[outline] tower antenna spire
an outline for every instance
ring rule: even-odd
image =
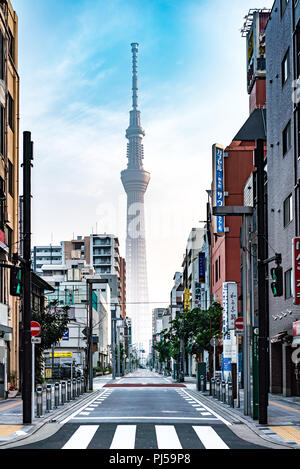
[[[136,110],[138,105],[138,84],[137,69],[138,71],[137,64],[138,44],[139,43],[133,43],[131,44],[132,54],[132,64],[133,68],[132,73],[133,71],[132,82],[132,88],[133,94],[132,99],[133,97],[133,109]]]

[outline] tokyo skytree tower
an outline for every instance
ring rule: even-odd
[[[149,351],[149,341],[152,337],[151,320],[151,310],[148,304],[148,291],[145,236],[144,213],[144,197],[150,178],[150,173],[144,170],[143,165],[144,152],[143,148],[142,139],[145,135],[145,130],[141,127],[140,116],[140,112],[137,108],[138,104],[137,56],[138,52],[138,43],[131,43],[133,62],[133,66],[132,89],[133,93],[132,100],[132,109],[130,112],[130,124],[126,132],[126,137],[129,142],[127,145],[127,152],[128,164],[127,169],[121,172],[121,179],[127,195],[127,221],[126,248],[127,308],[127,316],[131,318],[132,322],[132,345],[136,344],[139,350]]]

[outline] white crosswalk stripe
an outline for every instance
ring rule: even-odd
[[[105,424],[99,425],[80,425],[77,429],[61,449],[87,449],[92,440],[97,444],[97,430],[105,431]],[[181,441],[180,442],[181,428],[179,424],[176,429],[174,425],[157,425],[153,424],[155,431],[157,449],[190,449],[188,448],[183,448]],[[138,424],[136,425],[116,425],[113,434],[109,449],[135,449]],[[191,431],[195,431],[195,437],[197,437],[205,449],[230,449],[218,434],[212,426],[191,425]],[[148,429],[151,430],[151,425]]]
[[[228,447],[212,427],[208,426],[193,426],[193,428],[197,434],[202,443],[206,449],[229,449]]]
[[[97,425],[85,425],[79,427],[68,441],[63,447],[62,449],[86,449],[91,441],[99,426]]]
[[[116,429],[110,449],[134,449],[135,445],[136,425],[118,425]]]
[[[161,425],[157,425],[155,426],[157,441],[158,449],[182,449],[182,447],[177,434],[176,430],[174,426]]]

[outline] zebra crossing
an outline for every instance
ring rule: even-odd
[[[168,425],[164,424],[160,425],[152,424],[106,424],[92,425],[86,424],[77,426],[66,442],[61,447],[61,449],[109,449],[113,450],[130,449],[170,449],[174,450],[179,449],[229,449],[229,447],[219,433],[223,426],[220,425],[215,428],[207,425],[194,425],[182,424]]]

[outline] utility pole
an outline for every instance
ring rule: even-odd
[[[23,293],[23,361],[22,365],[23,371],[22,376],[23,420],[24,424],[32,424],[32,355],[31,332],[31,242],[31,171],[33,156],[33,143],[31,140],[31,133],[27,131],[23,133],[23,223],[23,286],[24,284]]]
[[[116,368],[115,349],[115,334],[116,314],[116,304],[114,304],[114,308],[112,309],[111,310],[111,337],[112,349],[111,347],[112,353],[112,378],[115,379],[116,377]]]
[[[268,346],[269,324],[269,318],[268,311],[266,307],[266,297],[267,293],[266,284],[266,270],[265,261],[266,257],[265,234],[265,202],[264,179],[264,140],[258,139],[256,142],[255,157],[255,161],[257,185],[257,225],[258,247],[258,277],[257,281],[258,285],[258,318],[259,334],[258,341],[259,373],[259,424],[268,424],[268,402],[269,380],[269,359]]]
[[[87,287],[87,291],[86,293],[88,301],[88,306],[87,329],[87,371],[86,375],[88,380],[88,389],[92,391],[93,389],[93,305],[92,301],[93,289],[93,284],[101,284],[108,283],[108,279],[102,279],[98,278],[88,277],[86,279]]]
[[[89,287],[89,309],[88,330],[88,372],[88,381],[89,385],[88,389],[93,391],[93,314],[92,293],[92,283],[88,283]]]

